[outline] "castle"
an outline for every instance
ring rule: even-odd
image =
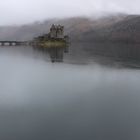
[[[64,38],[64,26],[58,25],[54,25],[54,23],[50,29],[50,34],[49,32],[50,38]]]
[[[69,41],[69,37],[66,35],[64,35],[64,26],[59,25],[55,25],[53,24],[50,29],[50,30],[48,34],[43,34],[45,35],[39,36],[34,38],[34,42],[42,42],[47,41],[45,42],[50,41],[63,41],[68,42]]]

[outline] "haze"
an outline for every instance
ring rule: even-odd
[[[69,0],[71,1],[61,0],[58,1],[54,0],[7,0],[3,1],[1,0],[0,5],[0,16],[1,20],[0,21],[0,25],[22,24],[43,20],[50,18],[56,18],[75,16],[85,16],[102,15],[102,13],[114,13],[118,12],[132,14],[140,14],[140,10],[139,7],[140,1],[138,0],[129,1],[127,0],[77,0]]]

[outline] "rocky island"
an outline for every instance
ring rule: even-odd
[[[55,25],[53,24],[50,29],[50,32],[47,34],[45,34],[41,36],[35,37],[32,42],[32,43],[34,46],[46,48],[47,46],[47,48],[52,47],[65,47],[63,46],[67,47],[67,43],[69,42],[69,37],[66,35],[64,35],[64,26],[59,25]]]

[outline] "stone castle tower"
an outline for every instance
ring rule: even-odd
[[[64,26],[58,25],[54,25],[54,23],[50,29],[50,37],[53,38],[64,38]]]

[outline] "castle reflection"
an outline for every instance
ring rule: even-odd
[[[66,45],[56,46],[58,45],[54,46],[56,45],[48,47],[43,47],[33,46],[34,50],[41,52],[46,55],[49,55],[51,62],[54,62],[52,63],[57,62],[63,62],[64,54],[64,53],[68,53],[69,51],[69,44],[64,44]]]

